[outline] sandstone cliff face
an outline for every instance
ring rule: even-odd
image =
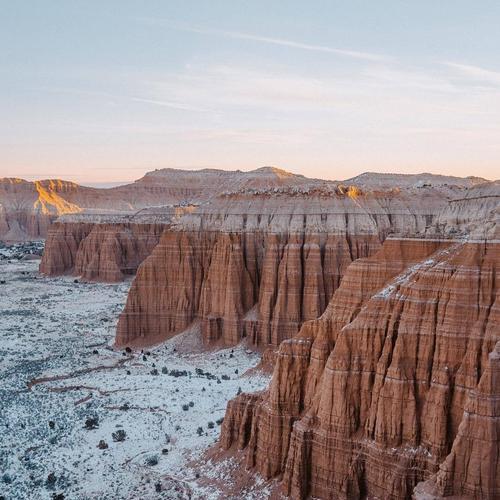
[[[196,319],[200,321],[204,341],[208,343],[216,341],[232,346],[245,336],[256,346],[278,346],[280,342],[297,334],[303,322],[317,318],[323,311],[340,282],[348,265],[354,260],[371,255],[380,248],[381,242],[393,231],[408,234],[423,233],[446,203],[446,197],[439,195],[432,189],[362,193],[360,189],[324,186],[320,182],[304,186],[287,185],[269,190],[255,187],[220,195],[198,209],[172,219],[168,233],[141,267],[130,291],[126,307],[119,320],[116,339],[117,345],[156,343],[178,333]]]
[[[359,213],[370,213],[375,218],[386,215],[385,203],[406,211],[407,217],[400,229],[407,230],[414,224],[413,217],[423,210],[429,213],[436,213],[435,208],[447,199],[466,195],[466,189],[484,180],[468,178],[464,179],[423,174],[413,176],[365,174],[341,183],[318,179],[312,179],[272,167],[264,167],[249,172],[208,169],[189,171],[170,169],[155,170],[132,183],[111,188],[101,189],[79,185],[75,183],[58,179],[50,179],[31,182],[15,178],[0,178],[0,239],[14,241],[45,237],[50,223],[62,214],[84,213],[88,215],[116,214],[131,215],[141,210],[153,208],[161,212],[164,207],[180,205],[212,205],[208,210],[220,215],[225,213],[223,198],[230,202],[239,197],[244,204],[240,205],[241,213],[265,214],[269,212],[261,208],[262,203],[274,203],[287,212],[305,213],[303,206],[307,207],[312,201],[315,213],[322,214],[332,209],[330,201],[340,192],[354,197],[365,190],[372,192],[371,201],[366,206],[366,200],[360,199]],[[412,198],[423,203],[410,203],[412,210],[408,210],[408,202]],[[347,211],[342,208],[338,213],[342,215]]]
[[[136,224],[130,223],[108,224],[76,223],[61,223],[55,222],[49,230],[45,250],[40,266],[40,272],[47,275],[73,274],[86,280],[114,282],[122,280],[126,275],[134,274],[138,266],[151,252],[158,242],[162,233],[166,227],[164,224]]]
[[[478,239],[486,239],[491,240],[500,238],[500,181],[487,182],[466,191],[462,196],[449,200],[444,208],[435,219],[434,224],[427,229],[427,234],[444,234],[454,237],[460,236]]]
[[[46,237],[48,227],[60,214],[80,212],[80,208],[60,196],[60,192],[74,184],[61,181],[44,181],[28,182],[21,179],[3,178],[0,181],[0,238],[9,241],[18,241],[28,239],[42,239]]]
[[[86,238],[91,231],[93,226],[92,224],[62,224],[54,223],[48,232],[44,253],[40,264],[39,271],[43,274],[51,276],[69,273],[74,269],[77,253],[82,240]]]
[[[207,231],[169,231],[165,232],[158,246],[140,268],[131,288],[125,309],[119,320],[116,339],[116,345],[151,344],[170,337],[180,332],[196,319],[200,319],[203,339],[207,343],[219,341],[232,346],[246,336],[253,345],[276,345],[297,333],[303,321],[315,318],[322,313],[349,263],[353,260],[373,253],[380,245],[378,238],[368,235],[353,237],[347,235],[303,234],[269,234],[261,232],[247,232],[231,233]]]
[[[438,471],[437,481],[442,494],[471,495],[477,498],[496,498],[498,494],[498,445],[499,427],[496,374],[497,355],[488,356],[500,338],[500,305],[498,289],[500,245],[493,242],[472,243],[422,240],[388,240],[375,256],[353,262],[320,319],[304,323],[299,334],[281,344],[269,392],[256,396],[241,395],[229,405],[221,436],[222,446],[246,448],[247,466],[254,467],[266,477],[282,477],[283,491],[293,498],[359,498],[367,495],[382,498],[409,498],[415,485]]]
[[[500,497],[500,340],[489,355],[488,362],[476,389],[471,391],[464,412],[459,428],[450,453],[446,459],[441,465],[437,478],[438,490],[442,496],[455,495],[465,495],[476,498],[485,498],[494,499]]]

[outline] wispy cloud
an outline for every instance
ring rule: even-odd
[[[172,23],[166,20],[146,18],[142,20],[152,24],[159,25],[182,31],[207,35],[219,36],[228,38],[253,41],[260,43],[269,44],[309,51],[328,53],[351,58],[374,62],[386,62],[393,59],[385,55],[361,51],[345,49],[322,45],[313,44],[279,38],[270,37],[241,32],[210,29],[193,26],[180,25]]]
[[[128,101],[156,106],[185,111],[202,112],[207,112],[212,111],[205,107],[191,105],[183,102],[145,98],[136,96],[129,97],[129,96],[100,91],[95,91],[86,89],[72,88],[66,88],[56,87],[52,88],[44,87],[38,87],[37,90],[58,94],[67,94],[101,98],[112,99],[113,101],[124,102],[128,102]]]
[[[463,75],[476,80],[479,80],[497,85],[500,85],[500,72],[485,69],[478,66],[468,64],[464,64],[452,62],[444,62],[445,65],[458,71]]]
[[[132,97],[131,100],[135,102],[149,104],[151,105],[176,109],[187,111],[205,112],[211,111],[209,109],[195,106],[190,106],[190,105],[173,101],[157,100],[143,98],[137,97]]]

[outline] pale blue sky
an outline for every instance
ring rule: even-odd
[[[0,175],[33,178],[59,177],[84,182],[126,181],[140,177],[145,171],[162,167],[250,169],[273,164],[304,175],[341,179],[369,170],[404,172],[429,171],[440,173],[500,178],[500,2],[491,0],[349,1],[228,1],[0,0]]]

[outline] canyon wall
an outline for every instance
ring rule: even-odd
[[[192,205],[204,205],[224,196],[229,200],[235,196],[252,196],[251,205],[257,196],[283,199],[284,194],[289,196],[288,202],[282,206],[289,210],[292,202],[304,197],[313,198],[318,194],[325,199],[341,192],[365,190],[380,193],[380,202],[384,197],[390,205],[397,199],[416,195],[422,198],[422,207],[460,195],[465,196],[470,187],[486,182],[484,179],[448,177],[425,174],[409,175],[367,173],[342,183],[296,175],[274,167],[263,167],[249,172],[206,169],[195,171],[186,171],[175,169],[161,169],[150,172],[132,183],[109,188],[98,188],[79,185],[73,182],[56,179],[48,179],[31,182],[16,178],[0,178],[0,240],[15,241],[46,238],[48,226],[60,215],[80,213],[93,214],[98,217],[102,214],[132,214],[145,209]],[[212,206],[221,208],[220,199]],[[250,213],[255,209],[250,205]]]
[[[115,214],[127,217],[145,209],[153,209],[162,212],[165,207],[196,205],[204,203],[226,191],[242,189],[306,189],[312,186],[335,186],[332,182],[308,178],[271,167],[266,167],[248,172],[207,169],[196,171],[186,171],[175,169],[160,169],[148,173],[133,183],[107,188],[98,188],[79,185],[73,182],[56,179],[49,179],[30,182],[19,178],[0,178],[0,239],[11,242],[46,238],[49,225],[61,215],[83,213],[94,216],[97,220],[103,215]]]
[[[353,260],[373,253],[380,245],[379,239],[371,235],[362,236],[314,234],[279,234],[256,232],[227,233],[219,232],[166,231],[152,254],[141,266],[130,290],[126,306],[118,322],[116,345],[150,344],[166,339],[185,329],[195,319],[200,320],[204,343],[220,342],[233,346],[246,336],[253,345],[276,345],[297,333],[303,321],[318,317],[323,311],[349,263]]]
[[[294,498],[358,498],[366,496],[385,498],[410,498],[416,485],[438,473],[436,481],[442,495],[469,495],[476,498],[498,498],[500,416],[496,382],[497,359],[494,349],[500,338],[500,305],[498,289],[500,246],[495,240],[476,242],[444,240],[388,239],[376,255],[352,263],[323,315],[317,320],[305,322],[298,335],[280,345],[270,388],[263,394],[251,396],[243,394],[229,403],[221,438],[222,447],[245,449],[247,466],[253,467],[266,477],[281,477],[284,492]]]
[[[122,280],[125,276],[134,274],[140,264],[152,251],[157,244],[162,233],[168,226],[162,223],[125,223],[56,222],[49,228],[44,252],[40,265],[40,273],[51,276],[65,274],[71,274],[80,277],[85,280],[114,282]]]
[[[196,319],[200,324],[204,343],[220,342],[226,345],[234,345],[245,337],[255,346],[278,346],[282,340],[290,338],[298,332],[303,322],[314,319],[321,315],[351,262],[360,258],[373,255],[390,232],[412,234],[425,232],[446,202],[446,197],[432,189],[364,193],[354,187],[309,186],[304,189],[287,186],[277,189],[255,188],[225,193],[199,208],[173,220],[152,254],[140,267],[129,294],[126,306],[119,320],[116,338],[116,346],[153,344],[166,339],[184,330]]]
[[[59,192],[69,189],[74,184],[58,180],[58,184],[47,181],[28,182],[21,179],[3,178],[0,181],[0,239],[7,241],[21,241],[27,239],[42,239],[46,237],[48,228],[53,221],[60,215],[66,213],[77,213],[82,209],[60,196]]]
[[[57,215],[53,215],[37,213],[28,210],[20,209],[7,211],[0,206],[0,240],[8,242],[14,242],[26,240],[40,240],[46,238],[51,223],[57,219]]]

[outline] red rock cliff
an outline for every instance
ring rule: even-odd
[[[79,276],[87,280],[112,282],[121,280],[124,276],[134,274],[139,265],[152,251],[158,242],[162,233],[167,226],[163,224],[103,223],[62,223],[56,222],[49,229],[44,252],[40,266],[40,272],[47,275],[72,274]]]
[[[358,236],[315,234],[279,234],[258,232],[178,231],[166,231],[152,254],[140,267],[129,294],[126,306],[119,320],[116,339],[116,345],[149,344],[164,340],[180,332],[196,319],[201,321],[202,335],[205,342],[221,341],[229,346],[238,342],[245,336],[256,345],[276,345],[297,333],[303,321],[315,318],[321,314],[333,292],[338,286],[345,269],[352,260],[371,254],[381,245],[378,238],[371,235]]]
[[[375,256],[353,262],[320,319],[304,323],[299,334],[281,344],[269,392],[251,397],[244,394],[229,403],[220,443],[225,447],[237,446],[246,450],[247,465],[255,468],[266,477],[281,477],[284,492],[294,498],[358,498],[366,496],[384,498],[409,498],[415,485],[436,473],[441,494],[470,495],[476,498],[498,498],[498,478],[500,474],[498,458],[499,415],[498,408],[497,357],[489,355],[500,338],[500,305],[498,289],[500,245],[494,242],[471,243],[416,240],[388,240]]]

